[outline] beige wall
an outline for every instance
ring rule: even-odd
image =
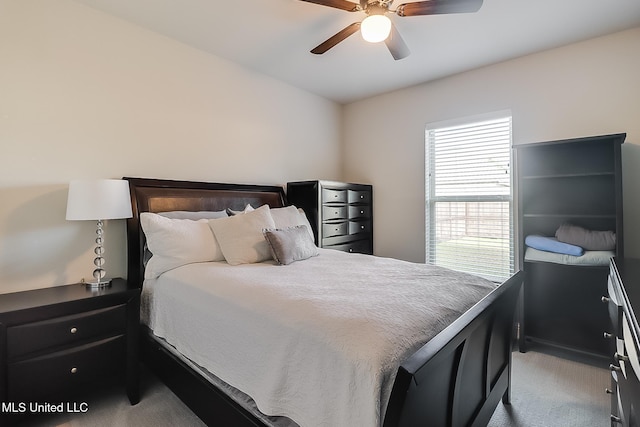
[[[133,176],[249,183],[283,184],[289,180],[315,178],[340,179],[340,138],[341,106],[331,102],[83,6],[67,0],[0,0],[0,293],[70,283],[92,274],[94,223],[64,221],[68,181],[73,179]],[[106,224],[106,268],[110,276],[125,275],[124,221],[113,221]]]
[[[514,144],[623,132],[628,134],[623,150],[623,166],[625,249],[628,256],[640,257],[640,199],[638,195],[640,179],[640,28],[630,30],[505,62],[430,83],[394,92],[347,105],[343,111],[345,180],[372,183],[374,187],[374,249],[376,254],[421,262],[425,260],[424,235],[424,140],[425,124],[508,109],[513,113],[513,137]]]
[[[424,261],[424,127],[428,123],[507,109],[513,111],[514,143],[622,132],[629,133],[623,152],[626,242],[627,254],[640,257],[640,202],[636,196],[640,173],[640,67],[640,28],[518,59],[340,107],[331,102],[67,0],[0,0],[0,293],[70,283],[91,275],[94,223],[64,221],[68,180],[135,176],[232,182],[283,184],[289,180],[320,178],[374,183],[375,191],[375,253],[415,261]],[[125,275],[124,223],[116,220],[106,224],[107,271],[114,276]]]

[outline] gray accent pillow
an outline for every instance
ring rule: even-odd
[[[562,224],[557,230],[555,235],[559,241],[579,246],[586,250],[594,250],[599,251],[614,250],[616,245],[616,237],[614,231],[598,231],[590,230],[571,224]]]
[[[287,265],[295,261],[304,260],[319,254],[319,252],[305,225],[298,225],[300,226],[289,227],[282,229],[266,229],[262,231],[269,245],[274,259],[281,265]]]

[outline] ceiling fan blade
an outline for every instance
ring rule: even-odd
[[[462,13],[466,13],[477,12],[483,4],[483,0],[427,0],[429,1],[424,1],[402,4],[397,7],[396,14],[400,16],[407,16],[430,15],[439,14]]]
[[[392,23],[390,35],[385,39],[385,43],[390,52],[396,61],[405,58],[410,54],[410,50],[402,38],[394,25]]]
[[[356,32],[360,29],[360,22],[356,22],[351,24],[328,39],[313,49],[312,48],[311,53],[316,54],[322,54],[324,53],[345,39]]]
[[[353,12],[361,10],[359,5],[349,1],[345,0],[300,0],[307,2],[321,5],[335,8],[351,12]]]

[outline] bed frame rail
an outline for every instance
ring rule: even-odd
[[[435,426],[449,427],[476,426],[486,426],[501,398],[504,403],[510,403],[511,363],[515,311],[522,282],[522,273],[518,272],[492,292],[406,360],[399,368],[385,416],[384,427]]]

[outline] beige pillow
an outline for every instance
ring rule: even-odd
[[[262,230],[276,227],[268,205],[264,205],[254,210],[238,215],[218,219],[210,220],[209,224],[227,262],[232,265],[236,265],[261,262],[272,258],[268,244],[264,238]]]
[[[286,207],[270,209],[276,228],[281,229],[303,225],[305,226],[313,241],[315,238],[310,224],[303,210],[292,205]]]
[[[186,264],[199,262],[220,261],[224,260],[223,254],[209,226],[209,221],[217,221],[202,219],[197,221],[186,219],[173,219],[152,213],[145,212],[140,215],[140,222],[147,241],[147,246],[152,255],[145,267],[145,279],[155,278],[164,272]]]

